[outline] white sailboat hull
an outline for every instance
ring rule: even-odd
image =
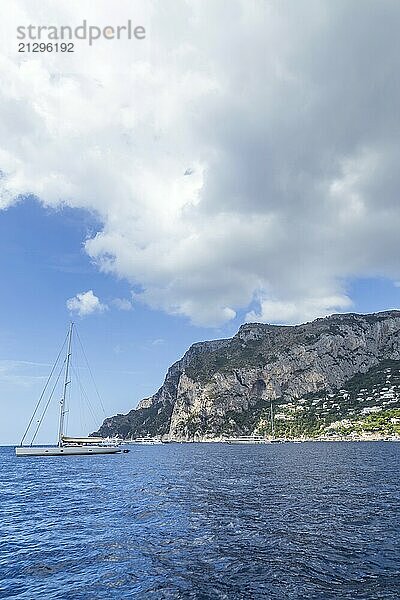
[[[74,446],[39,447],[23,446],[16,447],[16,456],[51,456],[74,455],[112,454],[121,452],[121,448],[117,446],[103,446],[99,445],[85,446]]]

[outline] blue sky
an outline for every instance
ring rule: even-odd
[[[389,0],[368,3],[368,11],[360,0],[185,1],[143,0],[95,1],[14,0],[1,17],[0,54],[0,253],[2,284],[0,319],[0,443],[18,440],[68,323],[72,309],[101,388],[107,415],[126,411],[159,387],[167,369],[195,341],[232,335],[246,321],[295,324],[337,312],[370,312],[399,307],[400,279],[400,150],[398,141],[400,93],[396,75],[400,70],[398,39],[400,4]],[[78,26],[84,20],[97,26],[119,26],[129,18],[143,25],[147,32],[144,40],[75,40],[74,52],[16,52],[16,28],[22,24]],[[42,439],[53,440],[54,424],[44,426]]]

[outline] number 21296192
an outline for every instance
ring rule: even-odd
[[[74,52],[74,43],[70,42],[52,43],[41,43],[35,42],[36,43],[27,42],[29,43],[22,42],[18,44],[18,52],[56,52],[63,52],[61,53],[70,52]]]

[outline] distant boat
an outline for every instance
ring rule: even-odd
[[[241,436],[225,438],[223,441],[229,444],[267,444],[272,443],[267,438],[263,438],[262,436],[251,435],[249,436]]]
[[[40,399],[31,418],[20,445],[15,448],[17,456],[51,456],[74,455],[113,454],[123,451],[117,442],[110,442],[109,440],[99,437],[72,437],[66,436],[64,432],[65,424],[66,407],[67,389],[70,382],[70,365],[72,350],[72,340],[74,323],[70,323],[67,340],[67,347],[65,360],[64,381],[62,397],[60,401],[60,411],[59,422],[58,443],[54,446],[44,446],[24,445],[23,444],[39,406],[41,400],[44,394],[44,390]],[[50,396],[36,430],[37,431],[52,396]],[[46,389],[58,360],[58,357],[56,363],[46,385]],[[52,392],[54,392],[55,384]]]
[[[135,438],[124,440],[125,445],[126,444],[133,444],[152,445],[156,445],[163,444],[163,443],[159,438],[149,437],[151,436],[146,436],[144,437]]]

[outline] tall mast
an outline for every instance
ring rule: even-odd
[[[274,419],[274,417],[272,400],[271,398],[270,404],[270,408],[271,426],[271,430],[272,438],[276,437],[275,436]]]
[[[66,411],[66,399],[67,387],[70,382],[69,379],[69,370],[71,353],[72,341],[72,333],[74,324],[72,321],[70,324],[68,337],[67,352],[65,362],[65,373],[64,380],[63,393],[62,398],[60,402],[60,415],[59,426],[58,445],[62,447],[62,439],[64,431],[64,423]]]

